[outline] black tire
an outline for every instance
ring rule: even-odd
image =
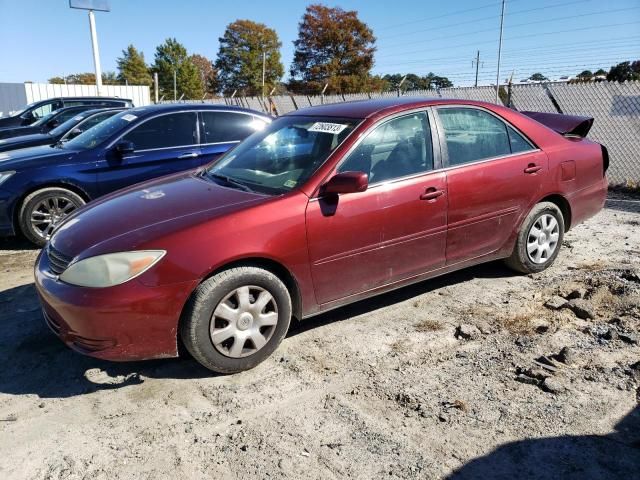
[[[282,341],[288,331],[292,310],[290,294],[282,281],[273,273],[257,267],[246,266],[229,269],[216,274],[199,285],[186,305],[181,321],[180,330],[181,339],[190,354],[203,366],[215,372],[229,374],[251,369],[269,357]],[[246,286],[254,286],[267,291],[272,296],[277,308],[277,322],[266,343],[254,353],[240,358],[234,358],[224,354],[214,345],[210,332],[215,310],[222,301],[236,290]]]
[[[506,265],[510,268],[521,273],[536,273],[544,270],[553,264],[560,250],[563,240],[565,224],[562,212],[555,203],[547,202],[542,202],[535,205],[525,219],[518,234],[514,249],[510,257],[505,260]],[[548,215],[554,216],[558,226],[557,230],[558,236],[557,242],[551,255],[546,258],[539,259],[539,263],[532,261],[527,250],[527,246],[530,235],[532,228],[541,217]]]
[[[61,187],[48,187],[36,191],[28,195],[23,201],[20,208],[18,217],[19,227],[23,235],[31,242],[41,247],[45,245],[49,237],[51,232],[46,233],[45,229],[40,229],[32,224],[31,220],[32,216],[41,204],[49,199],[57,199],[62,209],[69,209],[67,215],[86,204],[82,197],[74,192]],[[44,227],[45,223],[40,226]]]

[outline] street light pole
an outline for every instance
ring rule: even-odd
[[[95,19],[93,10],[89,10],[88,14],[89,20],[90,29],[92,45],[94,66],[95,70],[96,83],[97,95],[101,96],[102,86],[101,69],[99,51],[96,30],[95,23]]]
[[[174,99],[174,103],[177,99],[177,85],[176,74],[176,70],[174,67],[173,74],[173,81]]]
[[[506,0],[502,0],[501,16],[500,27],[499,46],[498,50],[497,73],[496,88],[495,103],[498,104],[499,102],[499,97],[500,75],[501,53],[502,48],[503,36],[504,15],[505,11],[505,6]]]

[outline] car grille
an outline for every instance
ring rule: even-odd
[[[63,254],[59,251],[49,245],[47,249],[47,254],[49,262],[50,269],[54,274],[59,275],[66,270],[70,263],[72,258],[67,256]]]

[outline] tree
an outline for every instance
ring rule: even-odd
[[[190,58],[191,62],[197,67],[205,92],[211,95],[215,95],[218,90],[218,86],[217,73],[213,66],[213,63],[207,58],[198,54],[193,54]]]
[[[589,70],[584,70],[576,76],[576,80],[579,82],[588,82],[593,80],[594,76],[593,72]]]
[[[607,74],[607,72],[603,69],[601,68],[594,72],[594,76],[606,76]]]
[[[156,48],[155,60],[151,70],[158,73],[159,93],[169,98],[173,98],[174,94],[174,89],[173,80],[175,71],[176,77],[176,97],[178,98],[183,95],[187,99],[201,99],[204,93],[204,90],[198,69],[189,58],[186,48],[174,38],[170,38]]]
[[[117,59],[117,65],[119,73],[118,78],[122,83],[126,83],[130,85],[142,85],[151,86],[152,82],[152,78],[147,65],[145,62],[143,53],[138,51],[131,43],[126,49],[122,51],[122,57]]]
[[[215,66],[218,71],[218,78],[221,89],[226,93],[230,93],[235,90],[239,90],[246,95],[262,95],[263,53],[265,68],[265,89],[267,93],[276,86],[284,73],[284,68],[281,62],[280,49],[281,43],[276,32],[262,23],[258,23],[248,20],[237,20],[227,26],[223,35],[219,40],[219,49]]]
[[[48,81],[53,84],[65,84],[95,85],[95,73],[91,72],[87,72],[83,73],[71,74],[64,77],[51,77]],[[115,72],[108,71],[102,73],[102,83],[105,85],[115,85],[120,84],[115,73]]]
[[[376,40],[371,29],[359,19],[356,11],[346,11],[341,8],[331,8],[318,4],[307,6],[299,26],[298,38],[294,43],[295,49],[293,63],[290,70],[293,86],[311,91],[319,92],[328,83],[328,93],[348,93],[366,90],[370,87],[371,78],[369,73],[373,65]]]
[[[539,82],[548,81],[548,78],[543,75],[544,74],[539,73],[535,73],[529,77],[529,80]]]
[[[446,77],[436,75],[431,72],[424,76],[420,76],[411,73],[406,75],[406,79],[402,84],[402,89],[406,91],[419,89],[422,90],[446,88],[452,87],[453,83]],[[400,74],[394,74],[392,75],[385,75],[383,78],[389,83],[389,87],[394,90],[398,89],[404,75]]]
[[[607,80],[621,82],[635,80],[640,80],[640,60],[632,62],[628,62],[630,61],[619,63],[618,65],[612,66],[610,70],[607,75]]]

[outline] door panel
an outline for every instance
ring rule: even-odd
[[[198,168],[201,163],[200,159],[201,151],[197,144],[197,132],[196,128],[197,116],[195,112],[177,112],[156,117],[142,122],[121,138],[133,142],[136,148],[134,152],[121,156],[113,149],[105,153],[104,157],[98,161],[98,180],[102,195],[103,194],[143,181],[178,172]]]
[[[442,144],[446,152],[447,166],[454,167],[448,170],[447,185],[449,200],[447,245],[446,252],[447,264],[452,264],[491,253],[501,248],[513,232],[517,222],[541,190],[541,185],[548,170],[547,157],[498,117],[482,109],[456,106],[437,108],[438,117],[442,127]]]
[[[369,133],[338,168],[338,172],[351,171],[364,171],[373,183],[366,192],[310,200],[307,210],[307,225],[309,252],[316,297],[320,304],[336,300],[440,267],[445,264],[447,210],[446,193],[446,173],[432,172],[434,163],[430,129],[427,114],[417,112],[384,122]]]

